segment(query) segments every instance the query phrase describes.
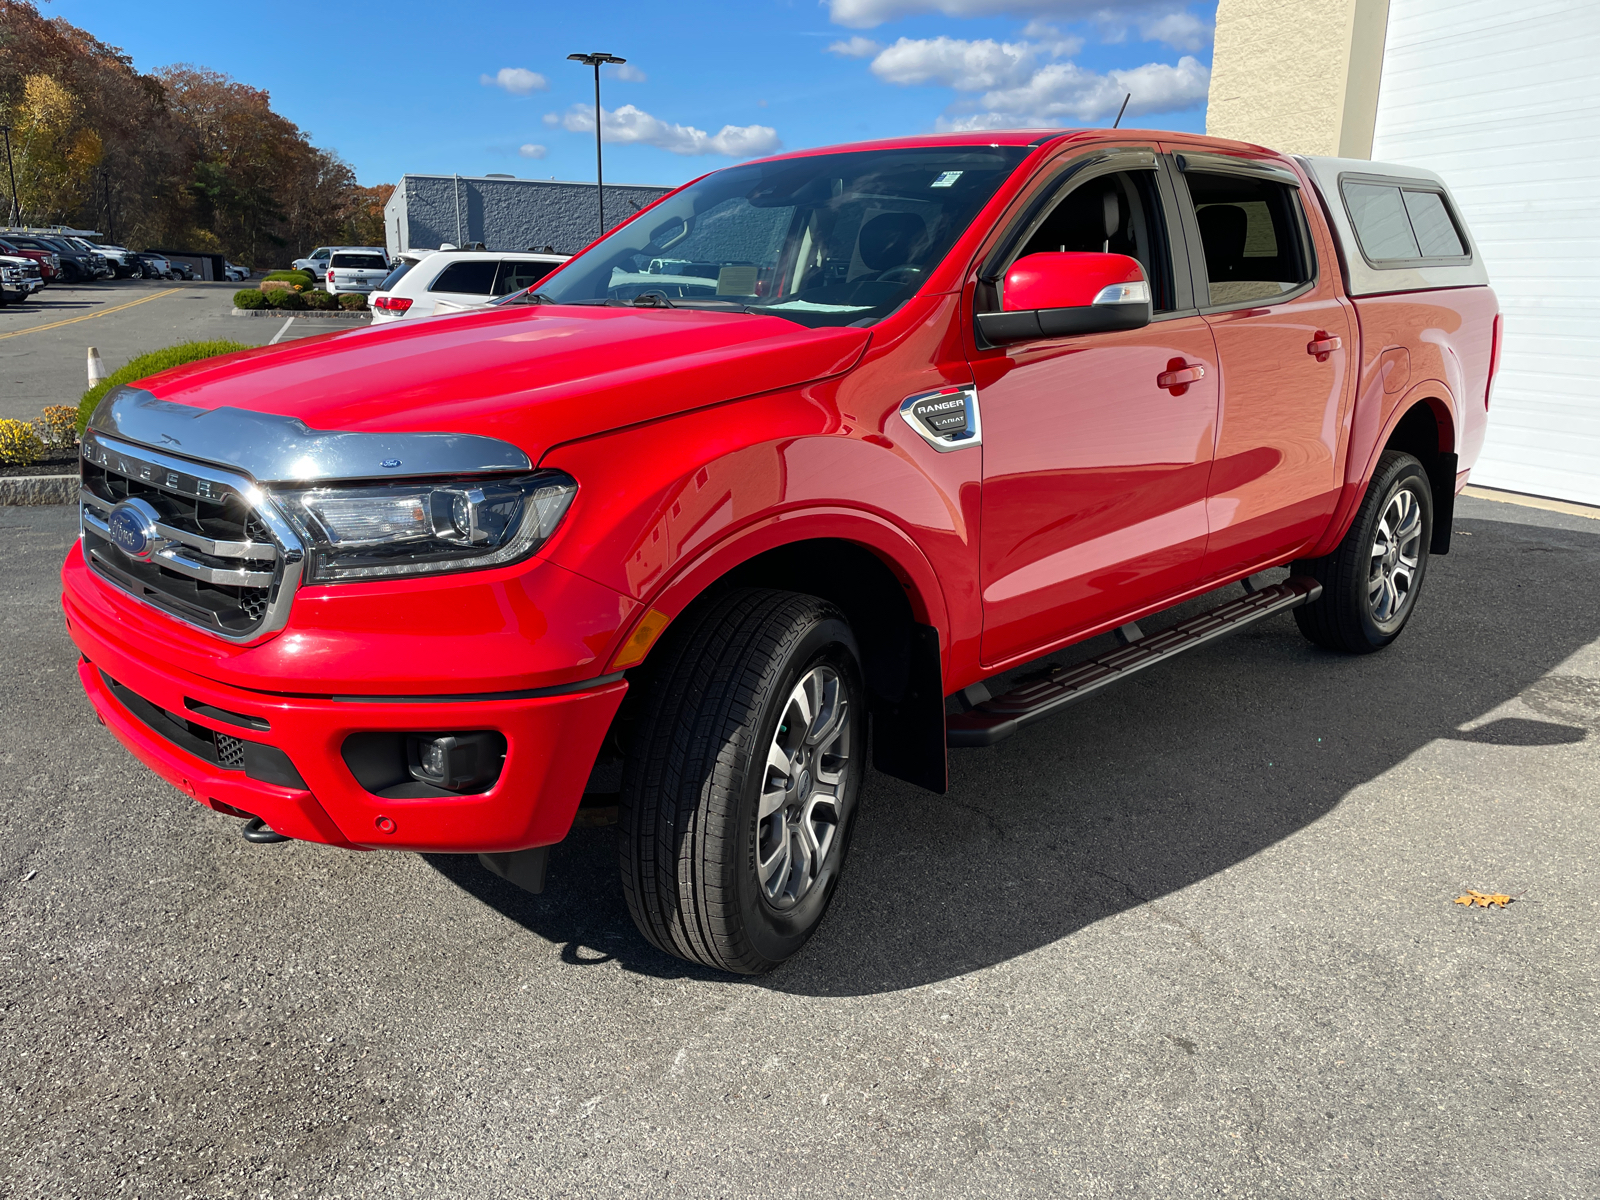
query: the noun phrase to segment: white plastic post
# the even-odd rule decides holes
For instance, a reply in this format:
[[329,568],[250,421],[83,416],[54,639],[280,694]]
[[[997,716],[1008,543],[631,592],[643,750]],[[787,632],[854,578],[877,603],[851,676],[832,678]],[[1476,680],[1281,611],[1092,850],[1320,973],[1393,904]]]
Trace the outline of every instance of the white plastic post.
[[106,369],[97,348],[90,346],[87,352],[87,371],[88,385],[92,387],[108,377],[110,373]]

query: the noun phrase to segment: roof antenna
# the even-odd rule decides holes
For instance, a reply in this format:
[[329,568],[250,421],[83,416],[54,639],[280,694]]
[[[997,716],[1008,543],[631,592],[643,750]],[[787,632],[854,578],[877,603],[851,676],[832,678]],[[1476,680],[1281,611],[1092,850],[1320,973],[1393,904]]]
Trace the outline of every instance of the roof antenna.
[[1119,127],[1129,101],[1131,100],[1131,91],[1126,95],[1112,128],[1115,129]]

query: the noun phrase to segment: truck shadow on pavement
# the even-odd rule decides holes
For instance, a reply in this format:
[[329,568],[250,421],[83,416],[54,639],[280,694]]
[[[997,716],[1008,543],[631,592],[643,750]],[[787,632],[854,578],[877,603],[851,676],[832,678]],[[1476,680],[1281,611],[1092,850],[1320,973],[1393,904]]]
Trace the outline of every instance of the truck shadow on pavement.
[[[1380,776],[1435,739],[1534,747],[1580,742],[1600,727],[1600,683],[1549,674],[1571,654],[1600,636],[1600,616],[1586,582],[1600,576],[1600,531],[1458,516],[1453,553],[1433,561],[1417,618],[1389,651],[1359,658],[1326,653],[1305,643],[1287,615],[1159,668],[990,750],[952,751],[950,794],[939,798],[874,773],[866,780],[849,863],[829,914],[812,942],[793,962],[752,984],[798,994],[839,996],[881,993],[929,984],[1024,955],[1127,908],[1150,903],[1263,851],[1326,816],[1354,789]],[[487,873],[470,856],[427,856],[439,872],[539,937],[564,946],[563,957],[573,964],[612,962],[655,977],[726,978],[659,953],[634,930],[621,897],[612,829],[577,829],[552,852],[546,893],[528,896]],[[1502,717],[1462,730],[1519,694],[1543,719]]]

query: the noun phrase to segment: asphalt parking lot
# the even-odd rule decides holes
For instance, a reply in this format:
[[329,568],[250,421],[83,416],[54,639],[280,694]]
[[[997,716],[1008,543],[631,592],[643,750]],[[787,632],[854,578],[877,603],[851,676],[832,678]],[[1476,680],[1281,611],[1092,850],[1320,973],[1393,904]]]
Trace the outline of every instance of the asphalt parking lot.
[[[0,509],[3,746],[0,750],[0,1194],[15,1196],[929,1196],[1550,1198],[1599,1196],[1600,826],[1600,521],[1464,498],[1454,552],[1433,562],[1417,618],[1388,653],[1345,659],[1309,647],[1286,615],[1196,652],[991,750],[955,752],[951,794],[937,798],[876,775],[867,780],[851,864],[824,928],[800,958],[764,980],[725,979],[658,955],[633,931],[617,889],[610,829],[579,829],[554,852],[544,896],[519,894],[466,859],[245,844],[237,822],[202,809],[137,766],[91,716],[59,617],[54,570],[74,533],[68,509]],[[1519,896],[1502,912],[1452,904],[1467,888]]]
[[45,405],[75,404],[87,386],[86,356],[88,347],[97,347],[109,372],[138,355],[185,341],[225,339],[252,345],[266,344],[283,331],[281,341],[367,325],[368,317],[300,319],[284,330],[286,318],[231,316],[232,297],[241,284],[130,279],[79,285],[52,285],[24,303],[0,307],[0,418],[33,419]]

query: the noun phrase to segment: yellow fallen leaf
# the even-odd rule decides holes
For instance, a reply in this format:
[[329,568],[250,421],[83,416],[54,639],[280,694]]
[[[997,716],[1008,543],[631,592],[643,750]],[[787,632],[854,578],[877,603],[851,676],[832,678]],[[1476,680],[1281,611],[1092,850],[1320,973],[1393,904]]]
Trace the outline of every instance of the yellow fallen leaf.
[[1452,903],[1470,906],[1474,906],[1486,908],[1491,906],[1503,908],[1517,898],[1506,894],[1486,894],[1469,889],[1465,894],[1456,898]]

